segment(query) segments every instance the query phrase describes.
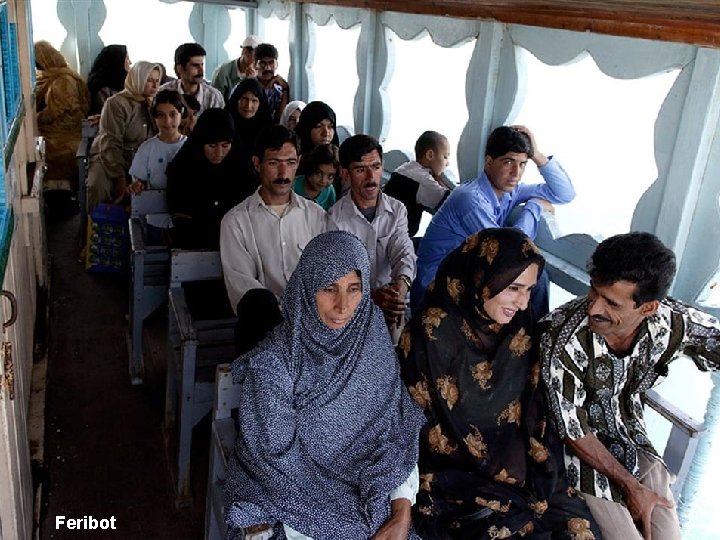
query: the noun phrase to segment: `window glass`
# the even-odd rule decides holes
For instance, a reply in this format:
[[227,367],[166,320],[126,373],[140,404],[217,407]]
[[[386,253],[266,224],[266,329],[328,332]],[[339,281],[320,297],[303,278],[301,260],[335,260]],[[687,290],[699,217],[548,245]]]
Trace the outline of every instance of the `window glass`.
[[[289,19],[282,19],[272,16],[272,17],[263,19],[263,23],[260,27],[264,29],[260,36],[261,40],[269,43],[275,46],[278,50],[278,66],[276,73],[280,75],[287,80],[290,66],[289,43]],[[290,90],[292,99],[292,87]]]
[[[526,125],[534,132],[540,150],[547,155],[555,154],[573,181],[577,195],[572,203],[556,207],[556,217],[563,233],[585,233],[602,238],[629,231],[634,209],[640,197],[656,178],[658,173],[654,157],[654,126],[659,110],[679,71],[675,70],[639,79],[623,80],[613,78],[602,73],[590,56],[562,66],[547,66],[527,51],[518,48],[519,66],[525,65],[526,96],[513,123]],[[522,181],[530,183],[542,181],[536,168],[531,162]]]
[[55,13],[57,0],[31,0],[32,27],[33,39],[36,41],[45,40],[52,44],[59,51],[67,35],[67,32],[60,21],[57,16],[48,16],[49,12]]
[[310,24],[314,26],[316,39],[315,56],[310,61],[309,69],[313,73],[315,86],[311,100],[319,100],[327,103],[335,111],[338,125],[347,125],[354,129],[353,106],[359,80],[357,72],[356,51],[361,28],[359,24],[348,29],[341,29],[331,17],[325,26],[318,26],[311,18]]
[[394,69],[387,87],[387,93],[390,104],[390,124],[386,139],[382,143],[385,150],[401,149],[414,154],[414,143],[421,133],[427,130],[438,131],[447,137],[450,145],[450,171],[456,178],[458,174],[456,155],[458,141],[468,118],[465,94],[466,73],[475,43],[471,40],[451,48],[444,48],[435,44],[425,31],[413,40],[402,40],[391,30],[386,28],[386,38],[395,49]]
[[[174,76],[174,51],[179,44],[195,41],[189,30],[188,21],[195,3],[189,2],[166,3],[158,0],[104,0],[107,11],[107,15],[99,36],[104,44],[126,44],[130,58],[133,63],[141,60],[163,63],[169,76]],[[128,35],[128,29],[132,29],[132,34]]]
[[227,52],[229,59],[236,59],[241,55],[242,49],[242,42],[247,36],[247,29],[246,20],[247,14],[245,9],[232,8],[227,10],[230,18],[231,29],[229,37],[224,44],[225,51]]

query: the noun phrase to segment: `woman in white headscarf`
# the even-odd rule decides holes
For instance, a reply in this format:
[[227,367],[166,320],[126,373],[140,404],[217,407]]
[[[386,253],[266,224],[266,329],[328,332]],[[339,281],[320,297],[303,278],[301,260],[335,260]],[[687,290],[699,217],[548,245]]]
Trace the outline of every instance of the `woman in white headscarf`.
[[304,101],[296,100],[290,102],[285,108],[280,118],[280,124],[294,131],[299,119],[300,115],[306,104]]
[[101,114],[98,134],[92,143],[87,183],[87,204],[89,212],[99,203],[113,201],[124,196],[127,183],[128,173],[134,154],[139,146],[157,132],[150,113],[150,105],[158,89],[161,76],[161,69],[157,64],[141,61],[133,65],[125,79],[124,90],[112,96],[106,101]]

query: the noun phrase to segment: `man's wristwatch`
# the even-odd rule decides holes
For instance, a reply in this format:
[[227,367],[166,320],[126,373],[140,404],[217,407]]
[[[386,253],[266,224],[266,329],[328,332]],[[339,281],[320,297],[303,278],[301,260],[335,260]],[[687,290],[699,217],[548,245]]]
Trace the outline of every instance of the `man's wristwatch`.
[[408,290],[411,288],[412,282],[410,278],[406,275],[403,274],[398,277],[398,281],[403,281],[405,284]]

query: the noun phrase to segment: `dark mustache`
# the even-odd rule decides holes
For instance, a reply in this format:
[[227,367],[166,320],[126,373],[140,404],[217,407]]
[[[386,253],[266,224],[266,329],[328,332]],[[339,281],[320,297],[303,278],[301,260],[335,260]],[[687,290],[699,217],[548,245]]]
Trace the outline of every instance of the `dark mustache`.
[[364,183],[363,188],[374,187],[378,187],[379,185],[378,183],[374,182],[369,182],[365,184]]
[[609,319],[606,318],[599,315],[594,315],[590,317],[592,320],[600,322],[610,322]]
[[272,181],[273,184],[282,185],[291,183],[291,180],[288,178],[279,178]]

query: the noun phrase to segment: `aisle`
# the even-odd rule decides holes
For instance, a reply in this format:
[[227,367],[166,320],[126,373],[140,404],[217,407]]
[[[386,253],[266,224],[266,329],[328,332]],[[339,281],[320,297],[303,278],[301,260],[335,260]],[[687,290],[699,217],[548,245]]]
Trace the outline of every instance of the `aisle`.
[[[192,478],[196,498],[193,509],[175,511],[161,428],[164,400],[164,365],[151,366],[144,386],[134,387],[129,384],[125,339],[127,300],[127,278],[107,275],[90,275],[76,262],[78,215],[72,217],[48,218],[46,223],[52,266],[46,424],[45,481],[41,539],[188,539],[202,539],[204,512],[204,477],[198,470],[207,467],[201,459]],[[55,529],[56,515],[71,518],[90,516],[99,520],[115,517],[116,531]],[[163,360],[162,312],[151,345]]]

